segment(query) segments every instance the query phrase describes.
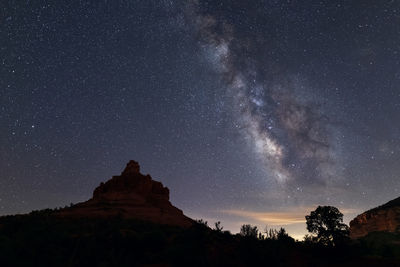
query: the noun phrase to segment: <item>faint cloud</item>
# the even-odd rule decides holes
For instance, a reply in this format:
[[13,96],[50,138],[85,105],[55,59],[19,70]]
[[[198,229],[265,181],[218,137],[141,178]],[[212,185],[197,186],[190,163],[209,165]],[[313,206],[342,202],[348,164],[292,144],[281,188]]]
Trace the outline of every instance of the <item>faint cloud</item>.
[[231,215],[235,215],[241,217],[249,218],[249,219],[265,223],[269,225],[285,225],[296,224],[305,222],[305,215],[304,213],[280,212],[259,212],[239,210],[223,210],[220,212]]
[[[290,210],[281,211],[265,212],[261,212],[245,210],[235,209],[225,210],[221,210],[222,213],[241,217],[246,218],[250,221],[255,221],[269,225],[277,226],[286,225],[301,224],[306,222],[305,216],[310,214],[310,212],[316,209],[317,205],[313,206],[303,207],[297,207]],[[357,211],[353,209],[340,208],[341,212],[345,215],[348,214],[352,214]]]

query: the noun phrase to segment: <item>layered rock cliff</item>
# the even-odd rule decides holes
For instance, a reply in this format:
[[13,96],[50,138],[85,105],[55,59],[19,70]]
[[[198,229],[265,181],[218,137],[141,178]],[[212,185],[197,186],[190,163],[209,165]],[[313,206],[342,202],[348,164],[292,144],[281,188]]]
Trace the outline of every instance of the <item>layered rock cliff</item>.
[[155,223],[173,225],[185,227],[192,225],[193,220],[185,216],[181,210],[173,206],[169,200],[169,189],[159,182],[152,179],[150,175],[144,175],[140,173],[140,165],[135,161],[130,161],[127,165],[122,174],[118,176],[114,176],[106,182],[101,184],[94,190],[92,198],[85,202],[74,205],[71,207],[60,211],[58,215],[64,217],[119,217],[131,219],[138,219]]
[[365,212],[359,215],[354,219],[350,223],[350,237],[354,239],[362,237],[372,232],[377,232],[381,231],[394,232],[400,230],[400,197],[399,197],[383,205]]

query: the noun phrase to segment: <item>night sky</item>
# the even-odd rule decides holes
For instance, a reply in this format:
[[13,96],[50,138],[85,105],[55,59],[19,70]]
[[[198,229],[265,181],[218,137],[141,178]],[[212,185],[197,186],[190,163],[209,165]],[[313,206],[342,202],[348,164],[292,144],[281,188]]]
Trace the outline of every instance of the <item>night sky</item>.
[[353,0],[349,1],[267,1],[162,0],[154,1],[16,1],[4,0],[0,5],[0,215],[28,212],[34,209],[53,208],[87,200],[97,185],[120,173],[129,159],[139,161],[142,171],[170,188],[172,203],[193,218],[203,218],[211,223],[220,220],[225,228],[237,232],[241,224],[248,223],[275,228],[283,225],[294,238],[305,233],[304,216],[318,205],[334,205],[343,212],[347,223],[357,214],[400,196],[400,1]]

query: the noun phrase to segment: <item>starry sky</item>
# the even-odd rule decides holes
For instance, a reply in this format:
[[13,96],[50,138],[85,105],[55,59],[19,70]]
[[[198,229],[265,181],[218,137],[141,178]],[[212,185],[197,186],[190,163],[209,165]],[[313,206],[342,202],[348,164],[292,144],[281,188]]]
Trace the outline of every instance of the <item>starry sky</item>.
[[120,173],[130,158],[140,162],[142,171],[170,188],[172,203],[193,218],[202,218],[212,223],[219,220],[226,229],[236,233],[243,222],[272,228],[284,226],[292,236],[299,237],[306,233],[304,217],[318,205],[333,205],[343,211],[347,224],[355,215],[400,196],[400,44],[400,1],[352,0],[288,1],[268,0],[260,1],[218,0],[16,1],[4,0],[0,5],[0,215],[29,212],[34,209],[63,206],[90,198],[93,190],[100,182]]

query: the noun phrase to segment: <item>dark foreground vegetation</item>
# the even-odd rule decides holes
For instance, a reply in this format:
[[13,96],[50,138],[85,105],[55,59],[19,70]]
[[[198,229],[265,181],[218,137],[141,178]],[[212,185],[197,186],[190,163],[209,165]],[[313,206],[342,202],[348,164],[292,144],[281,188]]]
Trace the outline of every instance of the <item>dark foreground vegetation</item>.
[[0,266],[162,266],[400,266],[400,235],[391,233],[375,233],[357,241],[348,240],[335,245],[317,242],[312,238],[299,242],[294,240],[282,229],[278,231],[271,230],[261,235],[256,228],[249,225],[242,226],[241,233],[234,235],[225,230],[218,222],[212,230],[205,222],[200,221],[190,228],[184,229],[134,220],[125,220],[120,218],[106,219],[76,219],[57,218],[52,210],[43,210],[24,215],[6,216],[0,218]]

